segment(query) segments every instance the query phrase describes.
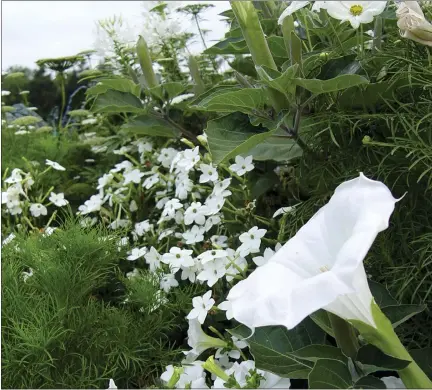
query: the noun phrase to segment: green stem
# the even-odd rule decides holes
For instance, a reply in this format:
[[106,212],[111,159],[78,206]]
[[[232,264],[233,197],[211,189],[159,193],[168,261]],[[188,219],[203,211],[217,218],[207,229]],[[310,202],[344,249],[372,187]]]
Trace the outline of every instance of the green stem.
[[59,73],[60,80],[60,84],[61,94],[62,100],[61,107],[59,115],[59,122],[58,124],[59,132],[62,127],[62,123],[63,113],[65,108],[66,102],[66,98],[65,87],[64,76],[62,72]]
[[382,38],[382,27],[383,25],[381,16],[376,16],[375,21],[374,29],[374,33],[373,44],[374,50],[381,50]]

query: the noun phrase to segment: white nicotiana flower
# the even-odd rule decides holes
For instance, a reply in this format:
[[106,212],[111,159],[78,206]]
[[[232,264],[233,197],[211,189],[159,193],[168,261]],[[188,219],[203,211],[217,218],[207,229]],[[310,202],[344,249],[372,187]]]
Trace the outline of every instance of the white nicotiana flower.
[[[291,1],[288,7],[283,11],[278,20],[278,24],[281,25],[286,17],[303,8],[308,5],[312,1]],[[313,2],[312,10],[318,12],[321,8],[325,8],[327,2],[329,1],[313,1],[312,4]]]
[[43,216],[47,215],[47,208],[41,204],[39,203],[35,203],[30,205],[30,209],[29,209],[32,216],[36,217]]
[[205,224],[205,217],[208,211],[208,208],[204,205],[203,205],[199,202],[193,202],[186,210],[184,214],[184,223],[187,225],[194,223],[201,225]]
[[160,150],[160,152],[157,161],[161,163],[162,166],[166,168],[170,168],[172,162],[176,155],[177,155],[178,151],[172,148],[164,148]]
[[177,280],[175,278],[174,274],[166,274],[161,278],[160,283],[160,288],[167,293],[168,293],[171,288],[176,287],[179,285]]
[[53,169],[61,171],[65,171],[67,169],[65,168],[56,162],[52,161],[48,159],[46,159],[46,165],[51,166]]
[[221,310],[226,311],[225,315],[228,320],[231,320],[233,317],[232,307],[230,301],[224,301],[218,305],[218,308]]
[[213,235],[210,239],[212,243],[214,246],[224,248],[228,247],[228,244],[225,242],[229,239],[228,238],[227,236],[217,235]]
[[176,179],[176,185],[175,196],[182,200],[187,198],[189,193],[192,191],[193,187],[193,183],[191,179],[186,174],[182,175],[178,175]]
[[130,253],[130,254],[127,258],[127,260],[134,261],[142,257],[147,253],[147,249],[144,247],[140,248],[133,248]]
[[135,200],[131,200],[129,207],[129,210],[132,212],[134,212],[138,210],[138,206]]
[[21,170],[22,169],[16,168],[14,169],[13,169],[10,176],[3,181],[6,183],[11,184],[20,183],[23,181],[23,177],[21,176],[25,173]]
[[[176,384],[175,383],[175,388],[180,389],[209,389],[205,382],[206,375],[202,366],[203,362],[201,361],[196,361],[182,367],[182,371]],[[166,386],[172,378],[175,372],[175,368],[171,365],[167,366],[165,371],[160,378]]]
[[328,204],[321,208],[268,262],[251,273],[248,278],[240,282],[232,288],[227,298],[232,303],[234,319],[252,328],[259,326],[276,325],[283,325],[290,329],[294,327],[308,315],[321,308],[325,309],[347,320],[359,320],[375,327],[371,311],[372,297],[368,284],[363,264],[363,260],[377,235],[388,227],[389,218],[394,209],[396,201],[389,190],[383,183],[371,180],[360,174],[359,178],[348,181],[338,186]]
[[190,229],[182,234],[182,238],[185,240],[186,244],[193,244],[204,241],[204,238],[205,228],[201,226],[195,225]]
[[218,179],[218,173],[216,168],[211,164],[210,165],[206,164],[202,164],[198,167],[202,173],[199,179],[200,184],[201,183],[206,183],[210,181],[215,183]]
[[196,95],[189,93],[191,94],[185,94],[174,97],[171,101],[172,106],[173,105],[178,104],[195,96]]
[[239,237],[240,242],[242,242],[241,246],[237,250],[240,256],[244,257],[251,253],[259,252],[259,250],[261,243],[261,239],[267,231],[266,229],[260,229],[259,230],[257,226],[253,226],[249,231],[242,234]]
[[94,195],[82,205],[78,208],[79,212],[84,215],[85,214],[96,211],[100,211],[101,206],[104,202],[100,194],[96,195]]
[[124,155],[131,151],[132,148],[129,146],[122,146],[120,149],[114,150],[113,151],[114,154],[119,155]]
[[122,171],[127,172],[133,169],[133,165],[130,161],[126,160],[125,160],[120,163],[116,164],[115,167],[110,170],[110,172],[116,173]]
[[171,247],[170,252],[163,255],[161,261],[169,265],[173,272],[177,272],[180,267],[183,266],[188,267],[188,266],[192,267],[195,263],[191,255],[192,255],[193,251],[191,250],[181,249],[177,247]]
[[153,148],[153,144],[150,142],[142,140],[138,140],[136,143],[136,145],[140,154],[148,152],[152,152]]
[[117,219],[114,221],[109,225],[111,229],[116,229],[125,227],[129,225],[130,224],[130,220],[128,219]]
[[202,253],[197,257],[200,260],[202,264],[205,264],[216,259],[224,259],[228,256],[228,252],[225,250],[219,250],[215,249],[213,250],[209,250]]
[[[227,375],[234,375],[235,379],[240,386],[242,388],[246,387],[248,378],[252,375],[255,369],[255,362],[250,360],[239,363],[235,362],[232,367],[225,371]],[[290,379],[286,378],[282,378],[275,374],[265,371],[258,369],[255,371],[263,377],[261,380],[258,388],[282,388],[286,389],[290,388],[291,384]],[[214,388],[225,388],[224,384],[224,380],[218,377],[214,383]]]
[[149,264],[150,272],[154,272],[160,267],[160,263],[162,258],[161,256],[156,249],[152,246],[149,251],[144,256],[145,259],[147,264]]
[[151,229],[152,225],[149,222],[149,220],[146,220],[135,224],[135,230],[134,228],[135,233],[139,236],[142,236]]
[[194,354],[199,355],[206,350],[210,348],[223,348],[227,345],[225,341],[212,337],[211,337],[204,333],[198,320],[196,319],[189,320],[188,337],[188,345],[191,347]]
[[225,266],[226,264],[225,259],[215,259],[215,260],[205,264],[202,271],[197,275],[197,279],[202,281],[206,281],[208,286],[211,287],[220,279],[227,273]]
[[164,209],[161,216],[161,220],[168,220],[174,218],[176,211],[177,210],[183,207],[178,198],[174,198],[167,201],[164,206]]
[[342,22],[349,21],[352,27],[356,30],[361,24],[370,23],[373,21],[374,17],[382,13],[387,5],[387,1],[326,1],[325,8],[330,16],[341,21]]
[[187,316],[186,318],[189,320],[193,319],[197,319],[200,324],[203,324],[207,315],[209,310],[214,306],[215,300],[211,297],[212,293],[211,289],[202,296],[194,297],[192,300],[193,308]]
[[145,179],[142,185],[145,189],[150,189],[156,184],[160,181],[159,175],[157,174],[155,174]]
[[401,379],[393,376],[388,376],[390,377],[382,377],[381,379],[384,383],[387,389],[406,389],[406,387]]
[[267,263],[270,259],[282,246],[279,242],[275,247],[275,251],[274,251],[270,248],[266,248],[264,251],[264,252],[263,256],[259,256],[252,258],[253,262],[258,266],[261,266]]
[[229,169],[233,172],[237,174],[239,176],[241,176],[248,172],[254,170],[253,157],[248,155],[245,159],[241,156],[236,156],[235,159],[235,163],[230,166]]
[[109,383],[107,390],[114,389],[118,389],[118,388],[115,383],[113,379],[111,379],[110,378]]
[[69,203],[64,197],[64,193],[60,193],[56,194],[53,192],[51,192],[49,199],[49,201],[53,203],[55,206],[60,207],[67,205]]
[[218,225],[221,221],[221,220],[220,216],[216,215],[212,215],[206,220],[205,225],[205,231],[208,232],[214,225]]
[[126,185],[132,182],[136,184],[139,184],[141,181],[141,179],[144,175],[145,174],[138,169],[134,169],[125,173],[124,174],[124,183],[122,184]]
[[398,6],[396,13],[398,19],[397,24],[400,30],[401,36],[404,38],[410,39],[417,42],[428,46],[432,46],[432,24],[428,21],[427,21],[421,8],[417,1],[402,1]]
[[171,164],[170,170],[173,171],[173,170],[180,171],[188,172],[194,167],[196,163],[198,163],[200,159],[199,152],[199,148],[198,146],[193,149],[187,149],[181,152],[177,153]]

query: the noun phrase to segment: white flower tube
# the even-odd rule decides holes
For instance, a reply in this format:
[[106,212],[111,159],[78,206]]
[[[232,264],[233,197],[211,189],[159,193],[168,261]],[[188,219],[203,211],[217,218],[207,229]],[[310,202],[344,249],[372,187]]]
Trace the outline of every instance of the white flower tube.
[[233,318],[251,328],[272,325],[283,325],[290,329],[296,326],[307,316],[319,309],[323,308],[347,320],[356,319],[375,327],[371,310],[372,296],[368,286],[363,261],[377,234],[388,227],[389,218],[394,209],[396,201],[387,187],[381,182],[370,180],[361,173],[358,178],[348,181],[338,186],[329,202],[316,213],[268,262],[251,273],[248,278],[240,282],[231,289],[227,299],[231,303]]
[[399,4],[396,14],[398,20],[397,24],[401,32],[401,36],[431,47],[432,47],[432,24],[427,21],[417,1],[406,1]]

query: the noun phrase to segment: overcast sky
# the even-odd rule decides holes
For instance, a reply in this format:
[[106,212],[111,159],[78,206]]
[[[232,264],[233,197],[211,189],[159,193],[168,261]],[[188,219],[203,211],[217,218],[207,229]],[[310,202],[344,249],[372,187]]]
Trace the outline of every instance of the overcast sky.
[[[49,58],[73,55],[83,50],[94,49],[94,44],[96,40],[95,21],[116,15],[121,16],[132,26],[138,25],[144,9],[140,1],[2,1],[2,60],[1,69],[5,70],[12,65],[24,65],[32,68],[36,67],[35,61],[42,58]],[[218,13],[230,8],[229,1],[206,2],[216,6],[205,13],[205,18],[210,21],[204,24],[204,28],[213,30],[208,36],[208,40],[215,40],[223,36],[226,29],[225,24],[219,20]],[[194,3],[194,1],[184,1],[183,3]],[[194,49],[200,49],[198,42]]]

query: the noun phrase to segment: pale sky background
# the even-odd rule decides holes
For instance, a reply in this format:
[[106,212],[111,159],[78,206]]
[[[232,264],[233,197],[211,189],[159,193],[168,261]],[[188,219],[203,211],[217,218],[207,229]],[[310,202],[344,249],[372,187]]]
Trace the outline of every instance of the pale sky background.
[[[35,61],[42,58],[50,58],[74,55],[81,51],[95,48],[94,44],[96,40],[96,22],[101,19],[111,17],[115,15],[120,16],[132,26],[139,26],[144,9],[141,1],[2,1],[1,29],[2,51],[2,58],[1,69],[5,70],[12,65],[21,65],[33,68],[37,67]],[[200,1],[200,3],[211,3],[216,6],[208,11],[203,15],[208,21],[201,26],[212,31],[207,36],[208,47],[212,45],[211,41],[220,39],[227,29],[226,24],[222,22],[217,14],[230,8],[229,1]],[[202,46],[198,42],[191,47],[193,51],[202,51]],[[199,1],[183,1],[184,5]],[[185,25],[189,25],[189,21],[185,16]]]

